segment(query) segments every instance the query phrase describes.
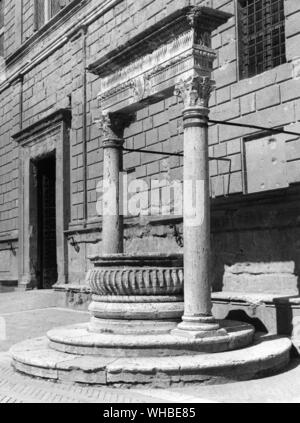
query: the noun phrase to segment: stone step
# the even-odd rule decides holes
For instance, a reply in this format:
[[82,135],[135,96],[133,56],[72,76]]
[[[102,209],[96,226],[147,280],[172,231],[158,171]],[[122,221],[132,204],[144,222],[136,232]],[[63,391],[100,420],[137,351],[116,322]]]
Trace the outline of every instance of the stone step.
[[[231,321],[220,322],[220,331],[207,334],[198,338],[181,336],[176,336],[168,331],[165,333],[150,333],[140,334],[134,333],[126,335],[112,332],[96,333],[90,330],[90,324],[79,324],[50,330],[47,335],[50,342],[49,345],[51,348],[64,353],[79,355],[115,357],[135,357],[168,356],[192,355],[200,353],[213,353],[243,348],[249,345],[253,342],[254,334],[254,329],[251,325],[243,323]],[[144,322],[136,321],[134,322],[139,326]],[[155,320],[151,323],[155,326]]]
[[243,349],[213,354],[184,355],[173,357],[148,357],[126,358],[72,355],[50,349],[47,337],[23,342],[12,348],[11,352],[13,365],[17,371],[31,376],[54,380],[95,385],[120,386],[125,385],[148,385],[158,387],[172,384],[189,383],[217,384],[258,378],[274,374],[284,369],[289,363],[292,344],[288,338],[259,334],[253,345]]

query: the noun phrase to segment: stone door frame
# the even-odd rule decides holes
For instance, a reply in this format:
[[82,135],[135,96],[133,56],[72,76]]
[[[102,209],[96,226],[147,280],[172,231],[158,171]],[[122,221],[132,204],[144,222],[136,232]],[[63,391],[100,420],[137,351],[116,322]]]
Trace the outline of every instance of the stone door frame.
[[54,153],[56,160],[56,230],[58,279],[56,285],[68,284],[68,249],[67,240],[64,233],[68,226],[70,215],[70,164],[69,130],[71,118],[71,112],[67,109],[60,109],[40,121],[17,133],[12,137],[19,143],[19,273],[18,287],[22,290],[34,289],[38,287],[38,283],[36,275],[37,251],[37,220],[36,216],[37,204],[37,197],[36,192],[37,188],[34,161]]

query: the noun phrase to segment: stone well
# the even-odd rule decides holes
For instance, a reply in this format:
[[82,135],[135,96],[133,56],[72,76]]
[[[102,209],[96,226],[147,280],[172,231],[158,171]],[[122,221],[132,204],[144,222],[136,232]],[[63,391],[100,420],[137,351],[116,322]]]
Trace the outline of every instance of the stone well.
[[[30,375],[52,379],[94,384],[147,384],[157,385],[175,383],[205,382],[210,383],[254,378],[281,370],[289,361],[291,343],[289,339],[255,335],[253,327],[249,324],[215,319],[212,313],[210,265],[210,217],[208,151],[208,103],[213,84],[210,78],[215,54],[211,47],[211,32],[228,20],[231,15],[210,8],[189,6],[179,10],[109,54],[99,58],[89,69],[101,78],[101,113],[100,126],[104,151],[104,175],[107,191],[104,199],[102,256],[92,259],[95,268],[88,273],[87,280],[92,289],[93,300],[90,306],[91,320],[88,324],[60,328],[50,331],[45,338],[27,341],[12,348],[13,364],[17,370]],[[120,212],[121,194],[119,175],[122,168],[123,129],[132,121],[132,115],[139,109],[168,97],[174,94],[182,101],[184,139],[184,256],[164,254],[132,255],[123,253],[123,216]],[[193,192],[193,187],[197,187],[197,196]],[[196,198],[196,208],[192,207]]]

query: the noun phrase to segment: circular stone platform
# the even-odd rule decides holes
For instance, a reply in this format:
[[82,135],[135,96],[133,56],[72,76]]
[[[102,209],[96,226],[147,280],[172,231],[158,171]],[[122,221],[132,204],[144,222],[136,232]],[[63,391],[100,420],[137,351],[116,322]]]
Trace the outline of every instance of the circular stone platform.
[[53,349],[62,352],[71,354],[92,356],[95,355],[107,357],[125,357],[176,356],[184,354],[191,355],[200,353],[214,353],[244,348],[252,343],[254,335],[254,329],[250,324],[231,321],[221,321],[220,325],[222,329],[226,329],[226,333],[218,336],[214,335],[196,339],[177,336],[167,333],[159,334],[134,335],[95,333],[89,331],[89,324],[76,325],[52,330],[48,332],[49,346]]
[[291,341],[286,338],[267,335],[260,335],[250,347],[243,349],[215,354],[182,355],[174,357],[151,357],[125,358],[90,356],[81,356],[60,352],[49,348],[49,342],[46,337],[22,342],[11,349],[13,364],[16,370],[28,375],[59,381],[66,381],[78,383],[104,385],[135,385],[139,384],[157,386],[169,385],[173,383],[195,383],[200,382],[205,384],[230,382],[242,380],[247,380],[276,373],[283,369],[288,364],[290,357]]

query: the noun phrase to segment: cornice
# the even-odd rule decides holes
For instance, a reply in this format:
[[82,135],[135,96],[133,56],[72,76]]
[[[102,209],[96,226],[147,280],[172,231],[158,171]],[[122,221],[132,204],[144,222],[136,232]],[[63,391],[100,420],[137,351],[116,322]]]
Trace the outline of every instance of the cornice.
[[179,36],[192,29],[196,29],[195,34],[194,43],[198,44],[197,33],[198,28],[201,33],[208,31],[210,32],[226,22],[232,15],[228,13],[206,7],[187,6],[174,12],[138,34],[128,41],[105,55],[99,58],[87,67],[90,72],[103,78],[113,73],[119,68],[126,66],[130,62],[138,61],[142,57],[153,52],[161,46],[170,42]]
[[6,65],[9,66],[22,57],[27,55],[33,47],[34,47],[42,40],[65,23],[67,21],[83,7],[87,2],[87,0],[73,0],[70,4],[63,9],[51,19],[40,29],[36,31],[15,51],[6,58]]
[[70,109],[58,109],[49,115],[45,117],[37,122],[18,132],[11,137],[17,142],[21,144],[32,138],[38,134],[44,133],[47,129],[51,129],[59,124],[64,123],[70,126],[71,118],[71,113]]
[[[54,38],[40,51],[24,64],[23,62],[14,72],[10,74],[2,84],[0,82],[0,93],[9,87],[16,80],[23,76],[39,64],[74,37],[77,32],[86,28],[108,11],[124,0],[107,0],[97,6],[90,7],[86,12],[79,16],[76,23],[73,22],[68,25],[65,25],[63,30]],[[28,54],[32,49],[36,45],[48,34],[54,30],[52,24],[56,22],[54,17],[45,27],[45,31],[42,29],[31,37],[16,51],[6,59],[6,66],[11,67]],[[62,23],[66,22],[75,13],[88,1],[86,0],[78,0],[78,4],[76,8],[72,5],[72,9],[66,15],[65,10],[58,14],[56,29],[60,27]]]

